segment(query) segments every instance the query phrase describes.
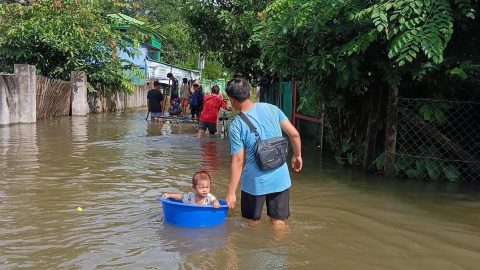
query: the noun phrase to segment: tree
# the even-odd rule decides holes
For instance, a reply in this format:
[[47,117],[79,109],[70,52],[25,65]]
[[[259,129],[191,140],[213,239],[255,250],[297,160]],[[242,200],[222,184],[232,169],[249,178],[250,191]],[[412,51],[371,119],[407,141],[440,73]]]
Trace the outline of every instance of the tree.
[[261,0],[257,1],[247,0],[226,0],[222,1],[212,0],[206,1],[190,0],[186,0],[186,19],[194,30],[199,40],[199,45],[202,52],[215,52],[222,60],[225,66],[234,72],[242,74],[246,77],[254,77],[261,73],[261,62],[259,61],[260,51],[256,43],[252,43],[251,36],[253,35],[255,27],[259,21],[258,13],[263,11],[267,4],[273,1]]
[[184,1],[170,0],[148,0],[136,1],[124,0],[119,4],[107,8],[113,12],[121,12],[148,22],[159,33],[163,36],[162,40],[162,62],[196,70],[200,52],[204,53],[208,56],[205,69],[202,74],[202,77],[208,79],[217,79],[222,77],[226,70],[221,59],[218,54],[209,50],[201,50],[202,38],[195,29],[190,26],[186,20],[187,16],[191,11]]
[[117,57],[119,51],[122,50],[130,54],[135,54],[140,40],[146,38],[141,32],[135,31],[125,33],[115,30],[114,26],[116,22],[106,16],[104,6],[106,2],[102,1],[74,1],[44,0],[25,6],[17,4],[4,4],[0,5],[0,53],[1,70],[9,72],[15,63],[22,63],[36,65],[38,72],[43,75],[54,78],[68,79],[71,71],[76,70],[86,71],[89,77],[89,83],[100,83],[111,89],[127,90],[131,89],[131,85],[124,75],[122,65],[122,60]]
[[[438,96],[446,98],[453,95],[457,96],[472,83],[479,72],[478,50],[479,42],[477,36],[479,24],[474,15],[478,8],[477,2],[472,0],[440,0],[436,1],[390,0],[365,1],[353,0],[334,1],[322,0],[275,0],[259,15],[263,19],[256,27],[252,39],[261,50],[261,63],[268,72],[286,78],[293,77],[302,80],[302,95],[300,107],[305,113],[316,114],[323,103],[327,108],[327,142],[340,160],[348,157],[348,162],[358,162],[363,153],[363,145],[380,131],[385,118],[379,109],[385,102],[386,90],[397,86],[403,96]],[[377,126],[375,134],[367,132],[373,118]],[[373,139],[372,144],[378,143]]]

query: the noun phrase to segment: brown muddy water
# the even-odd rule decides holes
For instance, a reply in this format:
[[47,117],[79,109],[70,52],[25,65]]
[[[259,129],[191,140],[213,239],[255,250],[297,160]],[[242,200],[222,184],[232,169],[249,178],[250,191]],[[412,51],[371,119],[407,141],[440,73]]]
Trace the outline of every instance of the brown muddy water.
[[[228,187],[229,142],[219,137],[197,140],[193,135],[195,131],[193,126],[152,123],[145,123],[145,113],[119,113],[47,120],[36,123],[0,127],[0,269],[402,269],[480,269],[480,194],[472,189],[464,190],[455,185],[392,181],[356,173],[327,162],[322,163],[312,147],[304,146],[304,171],[300,174],[294,174],[291,195],[291,215],[288,231],[272,231],[265,214],[262,223],[251,228],[241,220],[238,207],[230,211],[227,221],[219,227],[203,229],[181,229],[162,223],[162,207],[157,200],[158,195],[167,191],[189,191],[191,174],[201,168],[209,169],[214,180],[212,193],[223,198]],[[78,206],[83,207],[83,212],[76,211]]]

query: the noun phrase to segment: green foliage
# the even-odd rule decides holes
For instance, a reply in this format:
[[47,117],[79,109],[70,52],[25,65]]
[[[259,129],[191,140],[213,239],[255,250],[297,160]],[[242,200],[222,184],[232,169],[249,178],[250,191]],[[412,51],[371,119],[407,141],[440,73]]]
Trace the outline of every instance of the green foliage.
[[337,154],[336,152],[335,158],[338,164],[345,165],[354,165],[356,161],[354,148],[355,146],[350,137],[347,139],[342,139],[341,143],[340,144],[340,150]]
[[186,8],[185,17],[194,31],[201,51],[206,52],[214,52],[218,54],[225,67],[237,73],[241,73],[246,77],[252,76],[261,72],[261,63],[259,60],[259,49],[255,42],[252,42],[251,37],[263,10],[270,1],[263,0],[255,1],[247,0],[209,1],[185,0]]
[[378,171],[382,171],[384,167],[385,161],[385,154],[384,152],[380,154],[373,162],[373,163]]
[[460,174],[457,168],[452,164],[436,159],[440,154],[437,149],[431,147],[427,148],[421,148],[422,156],[429,157],[429,156],[433,158],[419,158],[408,156],[397,156],[396,161],[397,174],[406,176],[409,178],[413,178],[431,180],[437,180],[458,181],[460,178]]
[[[477,22],[473,21],[478,5],[474,0],[455,1],[451,0],[426,1],[414,0],[381,0],[371,1],[349,0],[334,1],[322,0],[277,0],[271,2],[261,14],[259,23],[255,27],[251,40],[257,44],[261,51],[261,65],[263,69],[280,77],[297,78],[302,81],[300,108],[303,112],[317,112],[321,104],[325,104],[327,110],[326,143],[337,156],[343,154],[342,143],[351,137],[355,156],[363,156],[362,151],[367,116],[377,107],[370,104],[379,91],[384,91],[393,86],[399,88],[404,96],[424,96],[441,98],[447,95],[459,95],[479,88],[465,86],[465,92],[458,85],[475,84],[474,79],[479,70],[476,62],[467,62],[475,57],[469,51],[475,51],[479,44],[469,37],[480,30]],[[448,108],[434,108],[425,106],[421,113],[423,118],[440,124],[446,121],[444,114]],[[381,119],[376,119],[381,127]]]
[[3,14],[0,18],[0,38],[0,69],[7,71],[16,63],[25,63],[35,65],[39,73],[48,77],[64,79],[69,79],[71,71],[77,70],[86,71],[92,84],[101,83],[109,89],[116,89],[128,91],[131,87],[123,72],[121,59],[117,57],[119,51],[123,51],[132,55],[137,53],[138,42],[145,37],[139,32],[122,33],[114,29],[115,22],[107,17],[104,9],[106,4],[114,5],[116,1],[100,1],[82,0],[73,1],[43,0],[27,6],[15,4],[0,5]]
[[186,23],[177,21],[175,22],[166,23],[158,26],[158,31],[166,38],[162,43],[162,62],[170,63],[179,66],[197,69],[197,65],[199,50],[199,48],[192,35],[191,31]]
[[183,5],[183,1],[173,0],[138,0],[134,1],[128,0],[124,0],[125,2],[131,4],[127,10],[122,10],[122,12],[129,13],[137,17],[142,17],[146,20],[152,25],[156,25],[159,26],[184,22],[183,18],[184,14],[182,9]]
[[460,174],[456,167],[451,165],[446,166],[442,167],[442,170],[446,178],[450,181],[456,181],[459,179],[460,175]]
[[441,102],[427,102],[421,106],[419,112],[422,119],[426,121],[430,121],[442,125],[446,124],[448,120],[447,119],[444,113],[452,107],[449,104]]
[[162,62],[197,70],[199,55],[201,52],[207,55],[207,59],[205,63],[205,68],[202,73],[202,77],[206,79],[215,79],[222,78],[224,73],[229,73],[223,64],[221,57],[218,57],[219,53],[214,52],[203,46],[205,39],[196,31],[196,27],[192,27],[187,19],[192,13],[191,7],[187,1],[169,0],[150,0],[134,1],[124,0],[124,2],[129,4],[129,8],[118,10],[124,13],[144,20],[154,27],[154,29],[162,35]]
[[[480,40],[474,38],[480,30],[480,24],[475,16],[479,6],[477,0],[376,0],[372,1],[352,0],[279,0],[254,2],[245,0],[209,1],[186,0],[191,12],[187,14],[188,20],[202,38],[200,47],[218,51],[226,65],[250,78],[266,74],[282,79],[297,79],[301,81],[299,112],[318,117],[319,109],[323,104],[326,110],[325,129],[325,142],[341,164],[356,164],[367,144],[374,152],[366,156],[378,156],[382,150],[379,141],[384,135],[386,90],[395,87],[403,97],[433,97],[438,98],[480,96],[478,77],[480,70],[476,52],[480,46]],[[444,178],[455,179],[455,171],[446,164],[436,164],[440,170],[435,171],[433,164],[415,160],[403,170],[404,174],[423,176],[430,178]],[[438,124],[445,123],[448,106],[425,104],[419,113],[423,119]],[[381,168],[384,159],[379,157],[375,163]]]
[[467,60],[460,63],[456,66],[447,71],[447,75],[448,75],[454,78],[460,79],[461,81],[465,81],[475,76],[480,72],[480,64],[474,64],[471,60]]
[[220,61],[214,59],[210,59],[206,59],[205,67],[202,74],[202,78],[204,79],[211,80],[222,79],[226,79],[227,76],[225,76],[229,74],[225,72],[225,69]]
[[474,13],[467,8],[470,1],[460,1],[438,0],[434,1],[406,0],[399,0],[395,1],[377,1],[378,3],[358,13],[354,17],[357,19],[362,19],[370,16],[378,32],[384,32],[387,40],[391,41],[388,54],[389,58],[394,59],[399,66],[401,66],[408,62],[411,63],[421,51],[430,60],[437,64],[443,62],[443,57],[444,51],[453,33],[454,12],[455,4],[457,4],[464,16],[474,18]]

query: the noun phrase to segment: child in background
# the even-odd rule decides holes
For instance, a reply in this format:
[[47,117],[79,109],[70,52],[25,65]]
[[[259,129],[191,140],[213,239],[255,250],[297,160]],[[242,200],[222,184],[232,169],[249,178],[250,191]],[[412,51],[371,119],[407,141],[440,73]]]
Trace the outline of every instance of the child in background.
[[220,205],[218,200],[210,192],[211,182],[211,178],[208,172],[204,171],[198,171],[193,175],[192,180],[192,184],[193,192],[185,193],[165,193],[161,195],[165,198],[171,198],[175,199],[180,200],[184,203],[190,204],[201,205],[213,205],[214,208],[219,208]]
[[189,102],[188,101],[189,98],[191,94],[187,78],[183,78],[181,87],[180,88],[180,95],[182,112],[181,113],[182,115],[186,115],[186,110]]
[[193,85],[193,90],[192,97],[190,105],[191,105],[191,109],[192,119],[198,119],[200,114],[200,100],[201,96],[199,93],[199,84],[195,83]]

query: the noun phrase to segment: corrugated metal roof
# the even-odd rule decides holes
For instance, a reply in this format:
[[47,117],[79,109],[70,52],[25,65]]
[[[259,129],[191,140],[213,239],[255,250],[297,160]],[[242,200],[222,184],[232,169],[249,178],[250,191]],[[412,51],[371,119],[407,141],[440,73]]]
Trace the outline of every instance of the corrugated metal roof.
[[145,23],[141,21],[124,14],[120,13],[116,13],[114,14],[108,14],[107,17],[111,18],[119,22],[121,22],[125,24],[120,27],[127,27],[131,25],[129,24],[144,25],[145,25]]

